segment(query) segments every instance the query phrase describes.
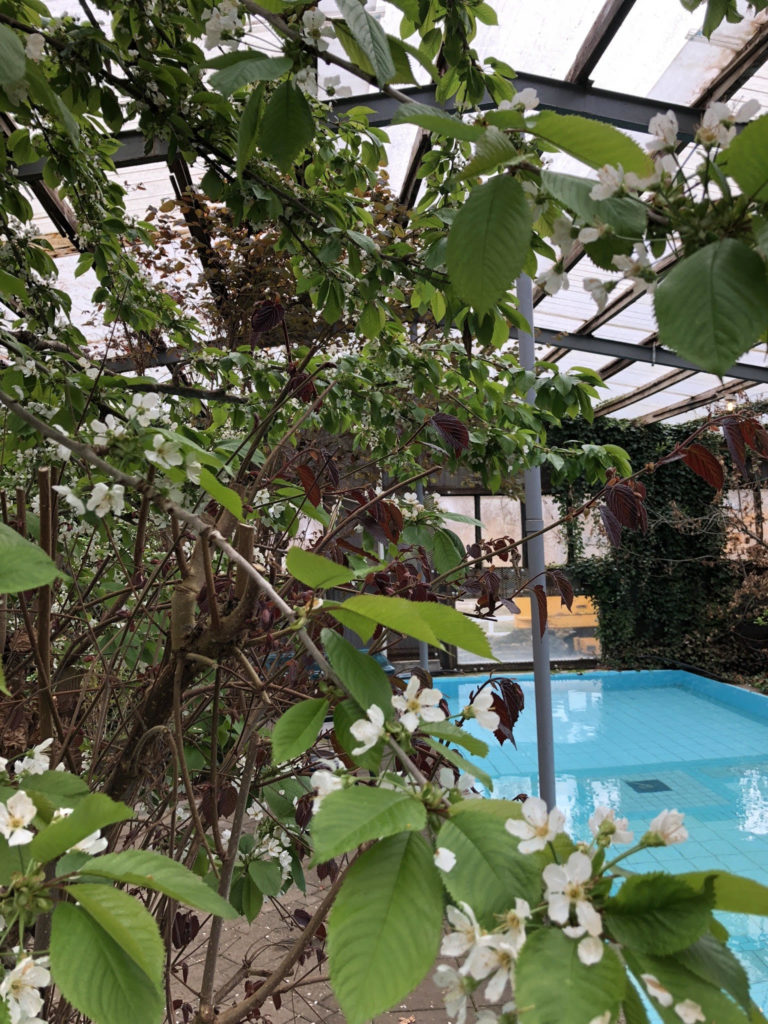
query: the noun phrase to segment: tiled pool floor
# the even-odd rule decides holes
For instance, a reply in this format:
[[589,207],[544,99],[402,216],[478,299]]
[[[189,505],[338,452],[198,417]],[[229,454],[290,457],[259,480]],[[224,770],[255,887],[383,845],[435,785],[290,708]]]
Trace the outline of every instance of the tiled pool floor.
[[[567,816],[569,831],[577,838],[589,837],[587,819],[597,803],[613,807],[625,817],[639,838],[655,814],[668,807],[685,812],[690,839],[681,845],[641,852],[627,862],[628,869],[681,871],[717,868],[768,883],[768,698],[683,672],[591,673],[552,678],[557,804]],[[500,748],[492,737],[485,766],[494,780],[494,796],[511,798],[520,793],[537,794],[536,720],[532,676],[514,675],[525,691],[526,707],[515,730],[517,749],[506,743]],[[730,947],[738,954],[751,977],[753,998],[764,1011],[768,1010],[768,918],[721,915],[731,934]],[[456,710],[468,702],[470,690],[487,676],[435,680]],[[474,731],[487,740],[489,734],[472,723]]]

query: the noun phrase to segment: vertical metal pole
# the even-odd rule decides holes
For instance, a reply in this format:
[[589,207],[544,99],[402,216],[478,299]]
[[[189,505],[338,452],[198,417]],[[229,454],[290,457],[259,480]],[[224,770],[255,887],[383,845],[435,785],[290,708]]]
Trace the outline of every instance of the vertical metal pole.
[[[555,776],[549,644],[549,635],[547,629],[540,635],[538,604],[531,590],[532,631],[539,779],[539,794],[550,809],[555,805]],[[525,538],[543,529],[541,473],[539,466],[524,472],[525,511],[524,530]],[[539,536],[525,542],[528,570],[532,585],[545,583],[545,562],[543,537]],[[528,275],[520,275],[516,285],[520,312],[528,322],[533,333],[533,314],[532,281]],[[524,369],[533,371],[535,366],[534,335],[518,331],[520,363]],[[530,405],[535,405],[535,390],[531,388],[525,398]]]

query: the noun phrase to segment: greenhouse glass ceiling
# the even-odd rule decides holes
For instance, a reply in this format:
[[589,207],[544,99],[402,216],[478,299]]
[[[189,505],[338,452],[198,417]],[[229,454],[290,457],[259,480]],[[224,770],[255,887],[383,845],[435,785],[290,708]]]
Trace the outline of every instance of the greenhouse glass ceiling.
[[[495,0],[499,26],[478,25],[477,50],[481,56],[497,56],[519,71],[518,88],[536,87],[542,106],[610,121],[642,143],[648,139],[647,124],[654,113],[673,108],[681,127],[681,138],[690,137],[705,105],[717,100],[738,103],[754,98],[768,109],[768,10],[756,15],[740,0],[743,22],[723,24],[707,40],[701,32],[704,7],[690,14],[675,0]],[[765,346],[750,350],[723,379],[698,371],[677,356],[657,347],[651,298],[627,284],[613,292],[606,308],[599,315],[590,294],[582,288],[585,277],[610,277],[578,250],[569,269],[569,288],[551,296],[537,290],[535,315],[539,357],[557,361],[561,367],[586,366],[599,372],[605,382],[597,415],[623,416],[640,422],[681,421],[742,402],[768,400],[768,363]],[[172,180],[161,146],[148,156],[139,134],[125,131],[116,158],[116,177],[126,186],[128,211],[140,217],[175,194],[186,183]],[[89,304],[94,285],[88,275],[74,280],[76,257],[67,242],[67,212],[39,179],[39,167],[31,166],[24,171],[36,203],[37,225],[42,234],[63,236],[57,243],[62,281],[74,299],[81,328],[95,344],[102,340]],[[390,186],[408,202],[416,198],[412,163],[418,159],[421,130],[409,124],[388,127]],[[345,107],[362,103],[372,109],[371,121],[386,126],[398,105],[393,97],[362,89],[359,81],[341,72],[341,86],[353,87],[356,96],[337,103]],[[381,0],[369,0],[368,9],[389,32],[397,33],[401,13]],[[552,169],[591,176],[595,174],[569,157],[552,157]],[[264,51],[277,45],[267,26],[253,25],[252,45]],[[75,0],[48,0],[55,15],[81,12]],[[423,86],[405,90],[421,102],[435,102],[426,81]],[[340,71],[322,63],[317,70],[322,96],[323,81]],[[320,5],[328,16],[336,15],[335,4],[323,1]],[[675,260],[671,252],[656,263],[658,270]],[[199,180],[198,168],[190,168],[189,181]],[[540,272],[547,270],[547,262],[540,258]]]

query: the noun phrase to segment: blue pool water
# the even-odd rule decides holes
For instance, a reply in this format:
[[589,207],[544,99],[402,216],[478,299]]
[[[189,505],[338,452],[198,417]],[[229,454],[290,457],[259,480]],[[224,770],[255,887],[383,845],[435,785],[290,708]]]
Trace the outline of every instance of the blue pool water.
[[[679,845],[640,852],[625,864],[629,869],[679,871],[717,868],[752,878],[768,886],[768,697],[680,671],[593,672],[552,678],[557,804],[567,816],[567,828],[575,838],[590,838],[587,820],[596,804],[607,805],[626,817],[637,838],[643,834],[652,818],[666,808],[685,812],[690,839]],[[537,794],[536,719],[532,675],[514,675],[525,691],[526,706],[515,729],[516,749],[506,742],[501,748],[491,737],[491,750],[483,765],[494,780],[494,796],[511,798],[521,792]],[[730,947],[738,954],[751,978],[753,999],[764,1011],[768,1010],[768,918],[722,914],[722,921],[731,933]],[[469,702],[469,692],[488,675],[436,679],[435,683],[447,697],[453,712]],[[469,722],[473,732],[487,740],[490,734]]]

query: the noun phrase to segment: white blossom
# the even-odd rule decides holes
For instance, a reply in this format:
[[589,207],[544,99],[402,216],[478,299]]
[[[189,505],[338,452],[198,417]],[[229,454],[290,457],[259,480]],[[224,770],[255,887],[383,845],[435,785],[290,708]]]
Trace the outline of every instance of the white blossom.
[[588,226],[581,229],[580,230],[577,237],[578,241],[583,244],[589,244],[595,242],[602,237],[606,230],[607,225],[601,225],[597,227],[593,226]]
[[596,964],[602,959],[604,948],[604,944],[599,938],[592,936],[588,936],[580,940],[577,949],[577,954],[579,959],[584,965],[589,966]]
[[599,840],[601,837],[607,846],[611,843],[622,844],[627,844],[632,842],[634,838],[634,833],[628,829],[628,820],[624,818],[616,819],[614,810],[604,806],[597,806],[589,819],[588,824],[593,836]]
[[176,444],[165,438],[161,433],[156,433],[153,438],[153,451],[146,451],[146,458],[163,469],[168,469],[176,466],[180,466],[184,460],[183,456]]
[[589,1024],[610,1024],[612,1013],[609,1009],[602,1014],[596,1016],[590,1020]]
[[624,275],[626,279],[631,281],[637,289],[651,292],[655,289],[656,283],[655,275],[647,252],[642,242],[634,243],[633,249],[634,257],[619,254],[612,256],[612,262]]
[[697,1024],[697,1022],[702,1022],[706,1020],[705,1016],[700,1005],[691,999],[686,999],[674,1005],[675,1012],[685,1024]]
[[564,257],[568,255],[573,247],[574,241],[572,232],[573,224],[566,216],[558,216],[554,222],[550,234],[551,239],[556,246],[561,249]]
[[161,413],[160,396],[154,392],[133,394],[132,404],[126,411],[126,416],[130,419],[136,419],[139,425],[144,427],[148,426],[151,422],[159,417]]
[[10,797],[6,803],[0,802],[0,833],[7,841],[9,846],[25,845],[33,840],[33,832],[25,827],[34,819],[37,812],[35,805],[26,793],[20,790]]
[[485,989],[485,996],[489,1002],[497,1002],[501,997],[508,983],[513,985],[515,964],[517,949],[501,935],[491,934],[482,937],[470,952],[460,972],[478,981],[490,977]]
[[341,75],[330,75],[320,80],[320,85],[326,92],[330,96],[337,98],[347,97],[352,95],[352,88],[347,85],[341,85]]
[[420,719],[427,722],[439,722],[444,720],[446,716],[444,711],[437,706],[444,696],[440,690],[428,688],[420,689],[421,681],[417,675],[412,675],[403,694],[394,694],[391,699],[393,707],[400,712],[400,722],[408,732],[414,732],[418,726]]
[[344,784],[342,778],[327,769],[317,769],[310,777],[310,784],[316,792],[312,805],[313,813],[317,813],[325,796],[342,788]]
[[111,487],[100,481],[94,487],[86,505],[87,511],[94,511],[98,518],[104,518],[110,511],[118,515],[124,510],[124,485],[116,484]]
[[734,121],[738,124],[745,123],[751,119],[760,112],[761,104],[755,97],[740,105],[734,116]]
[[708,148],[715,145],[726,148],[736,135],[736,129],[734,125],[734,115],[727,103],[715,102],[708,107],[704,114],[696,135],[696,141]]
[[676,810],[664,810],[650,822],[648,832],[644,838],[645,845],[671,845],[685,841],[688,837],[688,833],[682,823],[684,815]]
[[505,926],[503,934],[504,940],[514,947],[517,953],[524,943],[526,936],[525,923],[531,916],[531,911],[529,903],[523,899],[516,896],[514,909],[510,909],[504,917],[503,922]]
[[238,27],[240,21],[238,0],[222,0],[218,7],[213,10],[208,17],[206,24],[206,34],[204,43],[205,49],[211,49],[221,44],[224,35],[234,33]]
[[71,488],[65,485],[53,485],[53,490],[57,492],[64,500],[68,504],[81,516],[85,514],[86,509],[84,503]]
[[672,995],[653,974],[647,973],[640,976],[649,994],[655,998],[662,1006],[667,1007],[671,1006],[674,1000]]
[[371,705],[366,712],[367,719],[361,719],[353,723],[350,728],[351,735],[361,744],[350,752],[354,756],[358,756],[368,751],[377,743],[384,733],[384,712],[378,705]]
[[443,997],[447,1015],[456,1024],[465,1024],[467,1008],[467,996],[466,981],[455,968],[445,964],[438,964],[432,979],[436,986],[444,990]]
[[302,24],[301,35],[304,40],[320,52],[326,51],[329,47],[329,40],[335,37],[333,25],[322,12],[316,9],[305,11],[302,17]]
[[126,427],[111,413],[106,415],[104,421],[96,419],[92,420],[90,424],[90,429],[94,436],[94,444],[106,444],[108,437],[116,438],[126,433]]
[[479,941],[483,933],[470,906],[464,902],[460,902],[460,908],[449,904],[446,909],[446,915],[453,931],[443,938],[440,951],[443,956],[459,957],[469,952]]
[[25,51],[27,58],[36,63],[40,61],[44,53],[45,41],[44,37],[39,33],[32,33],[26,37]]
[[517,92],[512,99],[511,103],[513,107],[525,111],[534,109],[540,104],[539,96],[534,88],[528,87]]
[[601,200],[609,198],[615,195],[621,190],[624,179],[624,172],[621,165],[614,167],[610,165],[605,165],[598,170],[599,182],[590,190],[590,197],[594,200]]
[[316,98],[318,91],[317,77],[315,69],[310,67],[305,67],[295,74],[294,79],[294,84],[309,96]]
[[438,847],[435,852],[433,859],[436,866],[444,872],[450,872],[456,864],[456,855],[450,849],[443,847]]
[[[63,461],[68,462],[72,454],[70,449],[64,445],[59,443],[52,439],[47,439],[47,443],[55,452],[57,457]],[[60,432],[64,437],[68,436],[65,430],[59,425],[53,424],[54,429]]]
[[592,873],[592,863],[590,858],[577,850],[571,854],[565,864],[548,864],[544,869],[542,876],[546,886],[545,897],[548,903],[548,912],[551,919],[559,924],[567,925],[572,907],[575,911],[579,928],[570,934],[574,937],[583,934],[584,930],[592,936],[600,935],[602,927],[600,916],[590,902],[586,890],[586,883],[590,880]]
[[602,311],[608,302],[609,292],[604,281],[598,278],[588,277],[583,280],[583,288],[588,291],[598,307],[598,311]]
[[669,109],[666,114],[660,113],[651,118],[649,125],[649,132],[655,137],[645,146],[651,154],[668,151],[676,146],[679,127],[676,115]]
[[188,452],[185,461],[185,470],[187,478],[192,484],[200,484],[200,476],[202,468],[201,464],[192,452]]
[[465,718],[474,718],[482,728],[494,731],[498,728],[500,721],[498,713],[492,710],[493,694],[490,688],[486,686],[472,701],[468,706],[463,709],[462,714]]
[[23,758],[16,768],[17,774],[25,774],[34,775],[41,774],[48,770],[50,765],[50,755],[45,752],[49,749],[54,740],[50,737],[33,747],[32,752]]
[[31,1024],[43,1006],[44,1000],[39,990],[49,986],[51,978],[47,969],[48,957],[36,959],[27,955],[22,957],[13,969],[6,974],[0,983],[0,998],[5,1000],[12,1024]]
[[542,288],[547,294],[552,295],[556,294],[559,290],[567,290],[569,286],[569,280],[567,274],[563,269],[561,263],[557,263],[546,271],[536,279],[536,284]]
[[556,835],[564,830],[565,816],[559,809],[554,808],[548,813],[545,801],[537,797],[529,797],[522,805],[523,820],[508,819],[504,825],[508,832],[521,840],[518,848],[520,853],[524,854],[536,852],[545,849],[547,843],[553,840]]

